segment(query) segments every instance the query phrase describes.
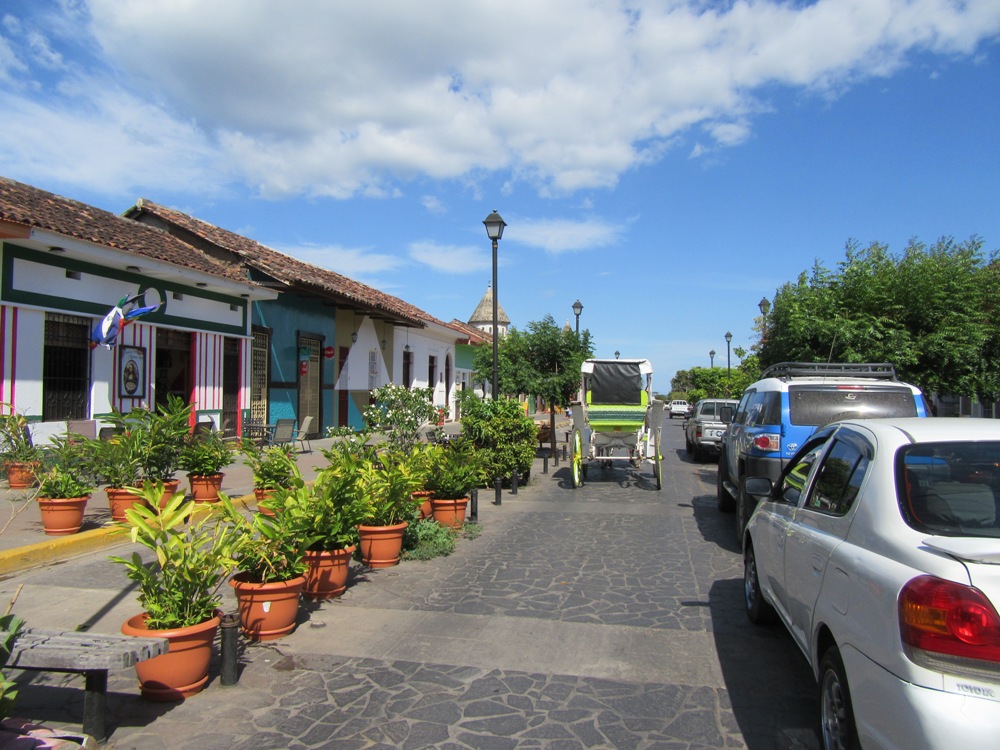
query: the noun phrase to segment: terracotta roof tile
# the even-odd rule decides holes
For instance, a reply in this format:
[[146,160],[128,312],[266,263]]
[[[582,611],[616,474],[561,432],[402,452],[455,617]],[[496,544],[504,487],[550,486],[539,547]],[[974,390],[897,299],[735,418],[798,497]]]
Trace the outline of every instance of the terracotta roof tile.
[[5,177],[0,177],[0,220],[52,232],[84,241],[165,262],[232,280],[247,281],[246,271],[241,264],[226,263],[209,256],[165,232],[127,219],[107,211],[33,187]]
[[335,272],[309,264],[263,245],[253,240],[145,199],[140,199],[136,206],[125,213],[131,218],[140,219],[145,214],[178,228],[209,244],[238,256],[244,263],[276,280],[297,288],[310,288],[314,293],[385,313],[411,323],[434,322],[444,324],[413,305]]

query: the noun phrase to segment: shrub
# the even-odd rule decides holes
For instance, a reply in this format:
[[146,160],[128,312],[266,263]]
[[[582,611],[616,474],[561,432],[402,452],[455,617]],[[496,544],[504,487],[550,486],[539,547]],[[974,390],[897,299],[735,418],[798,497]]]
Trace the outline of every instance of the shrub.
[[516,473],[522,475],[530,470],[535,454],[536,428],[532,420],[526,416],[520,404],[512,399],[484,400],[473,397],[463,400],[462,435],[469,438],[478,451],[483,465],[483,472],[487,482],[496,477],[507,479]]

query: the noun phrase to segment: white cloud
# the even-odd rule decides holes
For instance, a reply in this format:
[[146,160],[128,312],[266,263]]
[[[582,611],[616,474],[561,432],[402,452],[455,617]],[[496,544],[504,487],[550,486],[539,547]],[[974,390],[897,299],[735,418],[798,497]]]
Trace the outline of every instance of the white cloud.
[[[4,19],[10,35],[0,41],[0,83],[16,81],[15,89],[49,92],[28,101],[4,93],[0,157],[23,158],[34,174],[66,171],[67,150],[57,143],[48,153],[36,140],[73,145],[96,142],[100,162],[111,160],[103,185],[170,187],[231,180],[252,185],[261,195],[398,196],[406,181],[426,178],[476,182],[482,176],[501,171],[509,189],[526,180],[543,196],[613,186],[624,172],[658,160],[696,126],[710,139],[691,155],[745,143],[767,87],[788,86],[835,95],[858,80],[892,74],[915,52],[974,55],[981,42],[1000,33],[1000,5],[994,0],[818,0],[805,5],[773,0],[716,4],[695,0],[635,0],[626,8],[610,0],[510,0],[353,3],[298,0],[293,13],[269,0],[91,0],[61,6],[63,23],[27,16]],[[15,157],[26,137],[28,153]]]
[[352,248],[335,245],[326,245],[304,244],[295,246],[268,245],[278,251],[294,257],[306,263],[331,270],[353,279],[372,279],[376,274],[396,270],[406,262],[389,254],[371,252],[368,248]]
[[554,254],[573,251],[589,250],[613,245],[618,241],[624,230],[622,226],[608,223],[597,219],[587,219],[579,221],[568,219],[521,219],[505,230],[504,239],[510,239],[526,245],[537,247]]
[[410,257],[419,262],[439,272],[458,274],[471,273],[478,273],[492,268],[492,256],[479,247],[450,245],[426,241],[412,243],[409,248]]

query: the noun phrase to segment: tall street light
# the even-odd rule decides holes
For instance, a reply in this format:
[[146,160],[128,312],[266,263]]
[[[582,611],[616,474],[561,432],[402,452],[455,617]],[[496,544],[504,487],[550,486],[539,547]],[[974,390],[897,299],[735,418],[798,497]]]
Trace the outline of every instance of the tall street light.
[[579,321],[583,308],[582,303],[577,299],[572,306],[573,311],[575,315],[576,321],[576,334],[578,338],[580,331],[579,326]]
[[762,297],[762,298],[758,304],[758,307],[760,311],[762,316],[766,318],[767,315],[770,308],[770,302],[766,297]]
[[730,345],[733,335],[728,330],[725,335],[725,339],[727,343],[727,378],[731,373]]
[[716,354],[716,352],[714,349],[709,351],[710,359],[710,367],[714,369],[714,358]]
[[506,224],[500,215],[494,210],[483,222],[486,228],[487,233],[492,242],[492,280],[493,296],[492,319],[493,353],[492,392],[493,401],[498,399],[498,301],[497,278],[497,258],[498,242],[501,238]]

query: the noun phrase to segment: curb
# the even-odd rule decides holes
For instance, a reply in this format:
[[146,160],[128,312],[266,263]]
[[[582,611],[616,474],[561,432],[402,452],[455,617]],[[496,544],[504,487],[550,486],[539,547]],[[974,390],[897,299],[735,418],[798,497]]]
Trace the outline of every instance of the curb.
[[[0,578],[31,569],[68,560],[86,554],[108,548],[131,543],[128,534],[110,525],[101,528],[84,531],[64,536],[53,536],[37,543],[0,551]],[[230,498],[235,505],[241,505],[248,508],[256,501],[253,494]]]

